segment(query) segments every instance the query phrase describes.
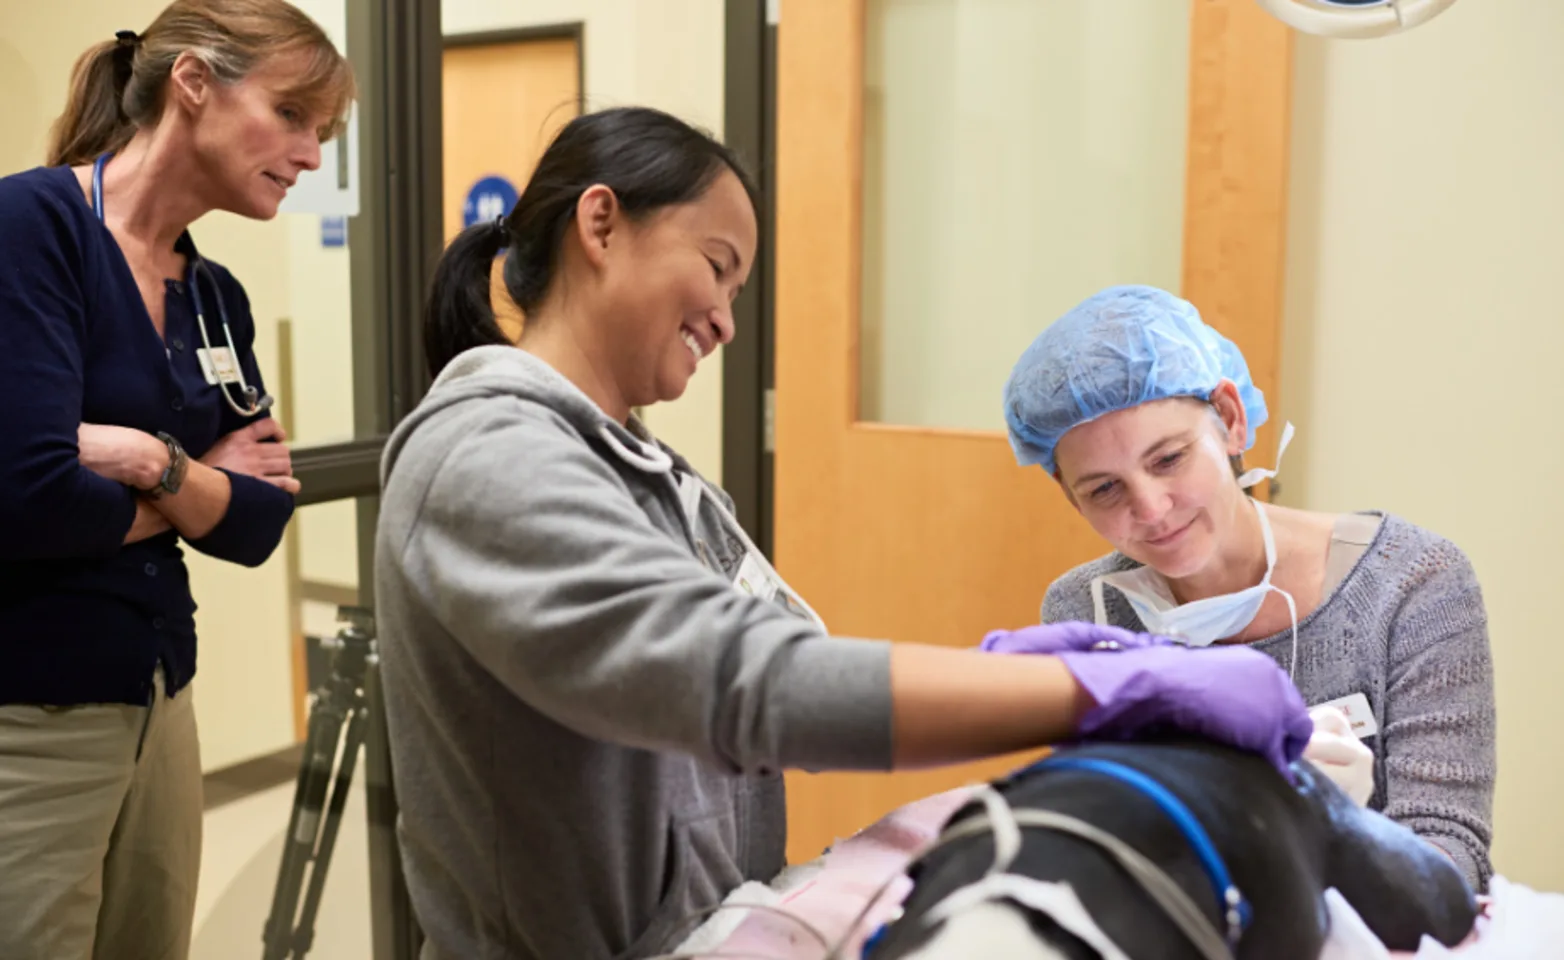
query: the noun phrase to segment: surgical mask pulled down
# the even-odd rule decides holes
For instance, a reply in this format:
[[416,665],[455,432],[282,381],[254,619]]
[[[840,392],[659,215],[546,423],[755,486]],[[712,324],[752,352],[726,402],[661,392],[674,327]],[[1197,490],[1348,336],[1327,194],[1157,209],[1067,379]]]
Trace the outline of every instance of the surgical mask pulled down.
[[[1256,585],[1236,592],[1179,603],[1165,577],[1149,566],[1108,574],[1094,579],[1091,585],[1095,619],[1098,624],[1107,624],[1104,587],[1112,587],[1125,596],[1140,619],[1147,632],[1168,637],[1191,646],[1205,646],[1236,635],[1251,624],[1259,614],[1267,594],[1275,592],[1286,601],[1290,614],[1292,637],[1292,652],[1288,668],[1290,676],[1296,670],[1298,627],[1297,609],[1293,596],[1272,582],[1276,563],[1275,537],[1266,510],[1260,502],[1250,499],[1261,528],[1266,564],[1265,573]],[[1256,469],[1246,473],[1238,482],[1246,488],[1275,475],[1277,471]],[[1277,468],[1292,434],[1292,424],[1287,424],[1277,459]]]

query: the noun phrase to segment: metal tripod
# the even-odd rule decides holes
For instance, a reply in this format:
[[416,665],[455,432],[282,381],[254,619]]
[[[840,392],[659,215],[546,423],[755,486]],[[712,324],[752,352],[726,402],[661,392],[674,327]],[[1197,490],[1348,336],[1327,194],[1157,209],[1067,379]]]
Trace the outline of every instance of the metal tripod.
[[[372,611],[354,607],[339,607],[338,619],[347,624],[334,638],[323,639],[320,645],[332,655],[329,677],[313,694],[307,737],[271,910],[264,929],[264,960],[302,959],[313,945],[316,917],[354,768],[364,739],[368,705],[366,694],[368,675],[378,665]],[[327,808],[326,792],[336,768],[335,785]],[[311,873],[305,890],[305,873]]]

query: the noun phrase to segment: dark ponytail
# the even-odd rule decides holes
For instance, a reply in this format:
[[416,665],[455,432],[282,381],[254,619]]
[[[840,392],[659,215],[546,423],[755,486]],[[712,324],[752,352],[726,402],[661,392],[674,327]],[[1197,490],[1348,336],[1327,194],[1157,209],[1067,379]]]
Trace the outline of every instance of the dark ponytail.
[[628,106],[579,116],[566,125],[548,147],[513,210],[501,222],[475,225],[458,236],[446,250],[436,270],[424,312],[424,342],[428,369],[434,377],[460,352],[478,346],[511,342],[497,324],[490,296],[492,259],[503,249],[507,253],[502,275],[508,294],[525,315],[542,303],[552,284],[562,241],[574,219],[578,200],[588,188],[600,184],[612,189],[622,210],[632,219],[648,216],[662,208],[696,201],[724,169],[734,172],[754,205],[759,192],[735,154],[708,134],[661,111]]
[[507,230],[499,221],[476,224],[460,233],[446,249],[437,266],[424,310],[423,323],[425,353],[430,375],[435,376],[457,354],[477,346],[503,344],[510,342],[496,322],[491,300],[491,272],[494,259],[507,245]]

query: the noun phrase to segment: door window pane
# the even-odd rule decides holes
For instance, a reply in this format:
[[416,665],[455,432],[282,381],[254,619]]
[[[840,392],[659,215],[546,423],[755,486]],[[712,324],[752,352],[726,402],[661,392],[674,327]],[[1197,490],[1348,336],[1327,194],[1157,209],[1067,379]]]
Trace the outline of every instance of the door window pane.
[[1003,430],[1000,390],[1016,357],[1049,321],[1103,285],[1137,282],[1179,288],[1186,133],[1189,6],[1162,0],[868,0],[865,83],[863,270],[860,346],[860,420],[934,427]]

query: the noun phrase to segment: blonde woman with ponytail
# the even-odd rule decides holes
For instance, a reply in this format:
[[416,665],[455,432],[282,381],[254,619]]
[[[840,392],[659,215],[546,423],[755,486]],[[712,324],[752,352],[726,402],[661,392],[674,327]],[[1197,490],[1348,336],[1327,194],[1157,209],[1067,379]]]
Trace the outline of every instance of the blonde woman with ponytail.
[[[183,959],[189,948],[201,844],[201,769],[190,687],[196,664],[195,608],[183,548],[252,567],[265,561],[279,542],[298,489],[282,431],[270,417],[253,349],[254,325],[244,288],[226,269],[200,258],[187,228],[211,210],[270,220],[299,174],[320,164],[320,144],[337,133],[355,89],[349,66],[317,24],[284,0],[177,0],[140,33],[123,29],[81,55],[43,167],[0,178],[0,448],[0,953],[7,960]],[[254,392],[231,393],[240,373]]]

